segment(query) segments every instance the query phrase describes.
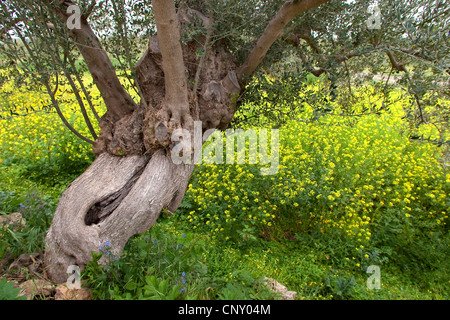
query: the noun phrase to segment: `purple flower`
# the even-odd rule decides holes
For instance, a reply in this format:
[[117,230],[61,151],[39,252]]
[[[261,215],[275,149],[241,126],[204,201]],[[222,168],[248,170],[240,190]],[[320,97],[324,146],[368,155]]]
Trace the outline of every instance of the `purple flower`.
[[184,273],[186,272],[182,272],[182,277],[185,277],[186,274]]
[[181,235],[183,236],[184,239],[186,236],[186,234]]
[[19,203],[20,207],[24,208],[26,206],[24,204],[20,203],[20,205]]
[[183,292],[185,289],[186,288],[181,288],[179,292]]

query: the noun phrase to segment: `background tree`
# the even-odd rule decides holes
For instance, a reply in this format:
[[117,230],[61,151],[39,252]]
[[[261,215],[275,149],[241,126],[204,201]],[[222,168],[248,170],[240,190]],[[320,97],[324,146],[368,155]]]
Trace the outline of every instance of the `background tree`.
[[[177,129],[186,129],[193,135],[194,121],[202,121],[202,130],[223,129],[250,119],[259,119],[261,114],[268,115],[282,124],[291,113],[279,108],[281,99],[289,99],[296,109],[299,94],[310,75],[323,78],[326,86],[319,98],[325,105],[318,113],[334,111],[328,108],[327,99],[339,96],[348,116],[355,113],[353,87],[362,85],[373,74],[387,75],[385,81],[374,86],[385,98],[381,105],[371,108],[387,108],[390,102],[391,78],[396,79],[413,99],[407,107],[412,125],[433,123],[441,134],[439,143],[445,143],[449,108],[440,99],[448,95],[449,62],[448,58],[449,6],[443,1],[378,1],[382,16],[380,29],[373,29],[366,23],[371,16],[368,1],[291,0],[283,1],[186,0],[182,1],[147,0],[53,1],[22,1],[8,0],[1,3],[0,32],[2,68],[8,72],[1,81],[14,80],[19,87],[46,92],[54,109],[68,128],[81,139],[91,144],[97,157],[93,164],[69,186],[62,196],[47,236],[46,262],[49,276],[57,282],[65,282],[67,266],[74,264],[84,266],[91,258],[91,251],[98,251],[99,245],[108,241],[114,245],[112,253],[119,255],[130,236],[150,229],[164,209],[172,214],[181,204],[194,164],[175,165],[171,159],[172,135]],[[60,86],[68,86],[78,103],[90,135],[84,137],[72,127],[61,110],[64,102],[56,95]],[[101,115],[91,97],[91,80],[100,92],[107,111]],[[263,99],[260,93],[265,91],[271,93]],[[95,122],[102,128],[96,133]]]

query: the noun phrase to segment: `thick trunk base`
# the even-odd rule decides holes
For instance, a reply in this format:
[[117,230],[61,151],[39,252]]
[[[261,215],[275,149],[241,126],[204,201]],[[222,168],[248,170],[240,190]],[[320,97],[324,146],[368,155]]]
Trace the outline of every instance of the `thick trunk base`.
[[105,153],[100,155],[90,167],[79,177],[75,180],[63,194],[56,210],[52,224],[46,236],[46,247],[45,260],[48,275],[54,282],[61,283],[66,282],[68,277],[66,272],[69,265],[77,265],[82,269],[92,258],[91,251],[99,253],[101,245],[108,241],[111,245],[111,253],[119,256],[129,238],[134,235],[144,232],[152,227],[164,207],[171,212],[175,211],[181,202],[187,187],[188,181],[193,169],[193,165],[175,165],[170,156],[163,150],[155,152],[152,156],[136,156],[119,157]]

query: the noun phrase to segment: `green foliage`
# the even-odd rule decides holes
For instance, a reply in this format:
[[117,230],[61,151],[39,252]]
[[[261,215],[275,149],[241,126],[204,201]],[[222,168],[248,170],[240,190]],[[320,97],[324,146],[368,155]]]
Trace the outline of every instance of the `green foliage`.
[[26,296],[18,296],[19,292],[20,294],[20,289],[18,288],[14,288],[14,287],[13,283],[8,282],[7,279],[0,279],[0,300],[26,300]]
[[[167,299],[192,297],[202,293],[193,288],[191,283],[206,273],[207,269],[202,260],[202,255],[204,248],[204,242],[200,239],[194,239],[192,234],[174,234],[166,232],[155,225],[149,232],[131,239],[120,257],[113,257],[107,247],[103,247],[103,252],[99,254],[93,254],[94,260],[87,266],[83,276],[91,288],[94,288],[94,297],[104,299]],[[100,257],[107,255],[110,264],[104,267],[99,266]]]
[[327,277],[324,282],[325,286],[331,293],[334,296],[338,299],[347,299],[351,297],[352,295],[352,291],[355,285],[355,281],[354,277],[347,278],[335,277]]
[[261,277],[257,278],[250,272],[246,270],[238,270],[231,273],[231,277],[233,278],[233,282],[229,282],[219,291],[218,296],[218,300],[271,300],[278,296],[267,287],[264,283],[264,279]]
[[[257,274],[269,276],[273,272],[278,280],[297,291],[302,297],[320,299],[384,298],[406,296],[413,298],[434,297],[438,299],[448,295],[445,276],[448,265],[448,213],[450,185],[448,168],[443,161],[445,149],[437,145],[417,143],[415,139],[408,139],[410,131],[404,121],[403,99],[393,96],[389,108],[377,111],[370,115],[351,117],[338,117],[341,106],[336,102],[330,104],[334,111],[316,118],[314,103],[298,116],[306,121],[292,121],[280,128],[280,165],[278,173],[272,176],[259,175],[260,165],[217,165],[204,163],[197,167],[178,213],[174,218],[198,232],[209,234],[220,252],[216,257],[214,249],[208,249],[208,263],[214,271],[215,278],[231,280],[237,277],[232,270],[257,270]],[[371,291],[366,288],[367,275],[364,271],[371,265],[379,265],[383,271],[382,282],[387,290]],[[223,297],[240,297],[249,291],[234,282],[223,286]],[[433,126],[420,128],[423,134],[433,139],[438,133]],[[368,94],[362,91],[358,108],[363,109],[367,107]],[[394,289],[401,283],[411,283],[411,287],[402,293]],[[280,269],[274,266],[283,265]]]
[[[88,167],[95,157],[89,144],[81,141],[69,131],[62,126],[58,117],[55,113],[42,113],[4,120],[0,120],[0,128],[2,135],[0,140],[2,165],[6,166],[11,171],[15,170],[20,177],[41,184],[45,184],[51,187],[62,185],[69,183]],[[42,103],[40,99],[34,101],[32,93],[23,96],[18,93],[14,96],[8,98],[13,101],[20,99],[30,99],[29,103]],[[75,114],[68,119],[75,128],[82,128],[81,115]],[[70,110],[72,106],[68,105],[66,110]]]
[[[273,299],[277,296],[263,284],[263,277],[242,269],[233,270],[230,274],[231,278],[224,277],[224,264],[213,266],[210,261],[210,256],[220,257],[222,249],[209,245],[196,235],[191,233],[181,234],[177,231],[171,230],[171,222],[155,225],[150,231],[133,239],[127,245],[122,257],[111,257],[110,252],[110,246],[104,246],[102,252],[98,254],[93,253],[93,259],[86,267],[82,277],[93,291],[95,299],[138,300],[209,299],[230,299],[235,296],[241,299]],[[109,264],[101,267],[100,259],[107,255]],[[204,255],[207,250],[211,253]]]
[[177,285],[169,286],[170,279],[164,278],[166,279],[159,279],[154,275],[146,276],[145,279],[146,284],[142,288],[139,292],[137,298],[139,300],[174,300],[181,294],[180,289],[181,291],[181,285]]
[[20,212],[25,223],[25,227],[19,227],[17,231],[13,231],[13,226],[6,228],[4,225],[0,226],[0,259],[7,254],[11,254],[15,257],[23,253],[32,253],[40,251],[44,248],[44,239],[51,222],[52,215],[56,206],[55,200],[48,196],[39,194],[35,192],[29,193],[23,198],[17,197],[15,192],[0,192],[0,199],[4,200],[0,203],[0,212]]
[[[390,111],[354,119],[350,127],[337,116],[322,116],[320,122],[291,122],[280,129],[280,165],[276,175],[261,176],[259,170],[262,165],[218,165],[205,163],[199,166],[191,182],[181,209],[184,214],[181,218],[194,228],[209,231],[212,236],[241,245],[246,241],[255,241],[260,236],[266,239],[278,238],[287,232],[319,233],[346,243],[359,252],[382,237],[394,237],[393,241],[401,246],[413,241],[417,233],[444,232],[448,219],[448,199],[449,185],[448,174],[439,162],[443,149],[429,144],[416,144],[397,131],[403,129],[401,105],[392,105]],[[352,256],[347,247],[345,253]],[[436,131],[429,131],[432,136]]]
[[308,85],[317,80],[308,78],[308,72],[302,69],[299,63],[292,62],[284,65],[282,70],[272,71],[269,75],[265,72],[259,72],[253,80],[248,84],[237,113],[236,113],[231,126],[239,128],[248,126],[255,127],[263,127],[267,126],[280,127],[303,112],[307,96],[310,103],[313,97],[307,94]]

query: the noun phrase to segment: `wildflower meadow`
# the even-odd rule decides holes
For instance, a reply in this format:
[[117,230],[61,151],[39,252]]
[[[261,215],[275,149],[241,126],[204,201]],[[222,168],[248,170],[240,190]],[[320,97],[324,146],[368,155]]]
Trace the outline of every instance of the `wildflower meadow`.
[[[276,129],[279,136],[278,150],[267,146],[280,156],[275,174],[261,174],[261,168],[271,166],[265,162],[249,163],[248,155],[242,154],[247,163],[216,163],[212,161],[219,149],[212,149],[210,143],[226,142],[225,132],[216,132],[204,146],[204,160],[196,165],[183,201],[176,213],[163,212],[156,225],[150,230],[131,239],[121,256],[111,254],[112,242],[100,244],[100,253],[93,253],[93,258],[81,274],[82,283],[93,291],[93,298],[101,299],[279,299],[277,295],[264,286],[264,278],[273,278],[297,294],[296,299],[449,299],[449,251],[448,220],[450,201],[450,171],[445,148],[432,143],[410,139],[402,107],[405,100],[399,92],[394,92],[399,98],[390,108],[379,113],[346,118],[334,113],[313,120],[314,106],[307,107]],[[34,92],[22,93],[11,88],[12,95],[1,104],[16,105],[18,110],[28,110],[18,115],[4,110],[0,122],[0,211],[3,216],[18,211],[26,222],[25,228],[13,231],[2,228],[0,234],[0,259],[10,261],[21,254],[43,251],[45,233],[62,192],[95,159],[90,146],[73,135],[65,128],[55,112],[38,107],[48,103],[45,97]],[[70,123],[81,132],[86,132],[79,112],[69,104],[65,108],[71,111]],[[368,285],[373,267],[379,268],[378,288]],[[422,126],[422,134],[432,137],[438,134],[432,127]],[[248,152],[256,141],[246,141],[245,148],[236,152]],[[97,262],[106,258],[109,262],[107,267],[101,267]],[[362,93],[359,102],[363,107],[367,99]],[[250,124],[243,129],[261,129]]]

